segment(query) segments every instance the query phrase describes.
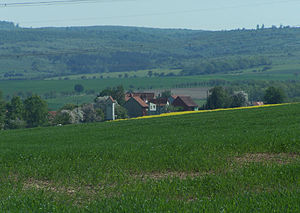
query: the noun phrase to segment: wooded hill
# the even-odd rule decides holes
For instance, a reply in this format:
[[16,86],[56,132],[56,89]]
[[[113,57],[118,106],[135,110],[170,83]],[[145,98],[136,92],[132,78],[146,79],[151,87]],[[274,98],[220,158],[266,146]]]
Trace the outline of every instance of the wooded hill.
[[[267,66],[273,63],[289,63],[295,61],[300,52],[300,28],[294,28],[286,27],[252,30],[212,31],[200,31],[180,29],[160,29],[129,27],[116,27],[108,26],[52,28],[21,28],[9,22],[0,22],[0,79],[42,79],[48,77],[78,74],[113,72],[122,72],[155,68],[182,69],[181,75],[188,75],[214,73],[222,73],[234,70],[250,68],[258,66]],[[204,62],[208,68],[200,70],[194,67],[203,66]]]

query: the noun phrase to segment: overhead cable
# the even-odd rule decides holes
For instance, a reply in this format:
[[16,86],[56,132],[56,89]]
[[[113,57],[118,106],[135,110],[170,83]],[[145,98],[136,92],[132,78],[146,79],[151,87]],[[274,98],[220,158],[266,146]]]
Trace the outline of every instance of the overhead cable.
[[131,0],[53,0],[51,1],[47,1],[29,2],[16,2],[0,3],[0,7],[19,7],[38,6],[45,6],[58,5],[75,4],[94,3],[114,2],[117,2],[124,1],[122,2],[129,1]]

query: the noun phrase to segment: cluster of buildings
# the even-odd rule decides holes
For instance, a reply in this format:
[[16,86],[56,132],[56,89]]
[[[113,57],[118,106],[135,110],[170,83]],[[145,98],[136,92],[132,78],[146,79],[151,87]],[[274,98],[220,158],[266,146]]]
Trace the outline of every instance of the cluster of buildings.
[[[198,105],[194,102],[190,96],[178,95],[171,95],[168,97],[156,97],[155,93],[149,92],[139,92],[137,93],[126,93],[124,99],[125,97],[125,103],[123,106],[127,111],[128,117],[138,117],[152,115],[158,115],[164,113],[175,111],[198,111]],[[60,111],[60,114],[64,113],[69,115],[70,119],[70,123],[79,123],[85,120],[97,121],[98,117],[94,115],[97,109],[101,109],[104,114],[104,120],[114,120],[119,118],[116,109],[119,105],[111,96],[104,96],[102,97],[97,97],[94,103],[90,104],[83,105],[72,110],[64,110]],[[245,95],[247,105],[257,106],[265,104],[258,101],[249,103]],[[49,117],[53,120],[57,116],[57,112],[49,112]],[[103,118],[99,119],[103,121]]]
[[198,111],[198,105],[194,102],[190,96],[175,96],[173,95],[169,97],[155,97],[155,93],[125,93],[125,100],[126,102],[124,106],[127,109],[129,117],[137,117],[151,115],[155,115],[168,112],[175,109],[185,111]]

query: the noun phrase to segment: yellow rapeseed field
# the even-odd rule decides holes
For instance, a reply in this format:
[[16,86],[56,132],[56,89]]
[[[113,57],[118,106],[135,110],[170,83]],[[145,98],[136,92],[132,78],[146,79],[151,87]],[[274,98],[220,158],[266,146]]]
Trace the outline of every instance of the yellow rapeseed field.
[[213,112],[219,111],[236,110],[245,109],[258,108],[276,106],[292,104],[290,103],[285,103],[281,104],[269,104],[257,106],[238,107],[234,108],[224,108],[209,110],[190,111],[185,111],[175,112],[165,113],[158,115],[154,115],[131,118],[123,119],[118,119],[114,120],[114,122],[117,121],[129,120],[140,119],[158,118],[160,117],[173,116],[181,115],[198,113]]

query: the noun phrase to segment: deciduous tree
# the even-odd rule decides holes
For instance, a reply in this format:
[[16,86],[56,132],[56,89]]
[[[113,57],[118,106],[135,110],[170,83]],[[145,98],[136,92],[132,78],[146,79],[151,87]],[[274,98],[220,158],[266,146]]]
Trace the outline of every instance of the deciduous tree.
[[28,127],[33,127],[42,126],[46,124],[48,119],[48,110],[46,102],[36,95],[34,95],[32,96],[27,98],[24,102],[24,118],[26,122]]
[[6,108],[7,111],[6,115],[5,124],[5,129],[14,129],[23,128],[27,125],[26,124],[23,118],[24,112],[24,105],[20,97],[16,96],[11,99],[10,103],[7,103]]
[[213,88],[209,91],[210,93],[210,94],[207,99],[207,101],[206,108],[211,109],[224,108],[229,107],[231,102],[230,97],[228,93],[223,87],[218,86]]
[[84,91],[84,89],[83,85],[79,84],[76,84],[74,87],[75,92],[80,93]]
[[247,100],[245,94],[241,92],[240,92],[238,93],[237,93],[232,96],[232,100],[231,107],[239,107],[246,106],[247,104]]
[[285,98],[285,94],[283,90],[280,88],[276,88],[272,86],[270,87],[265,91],[264,100],[267,104],[274,104],[283,103]]

